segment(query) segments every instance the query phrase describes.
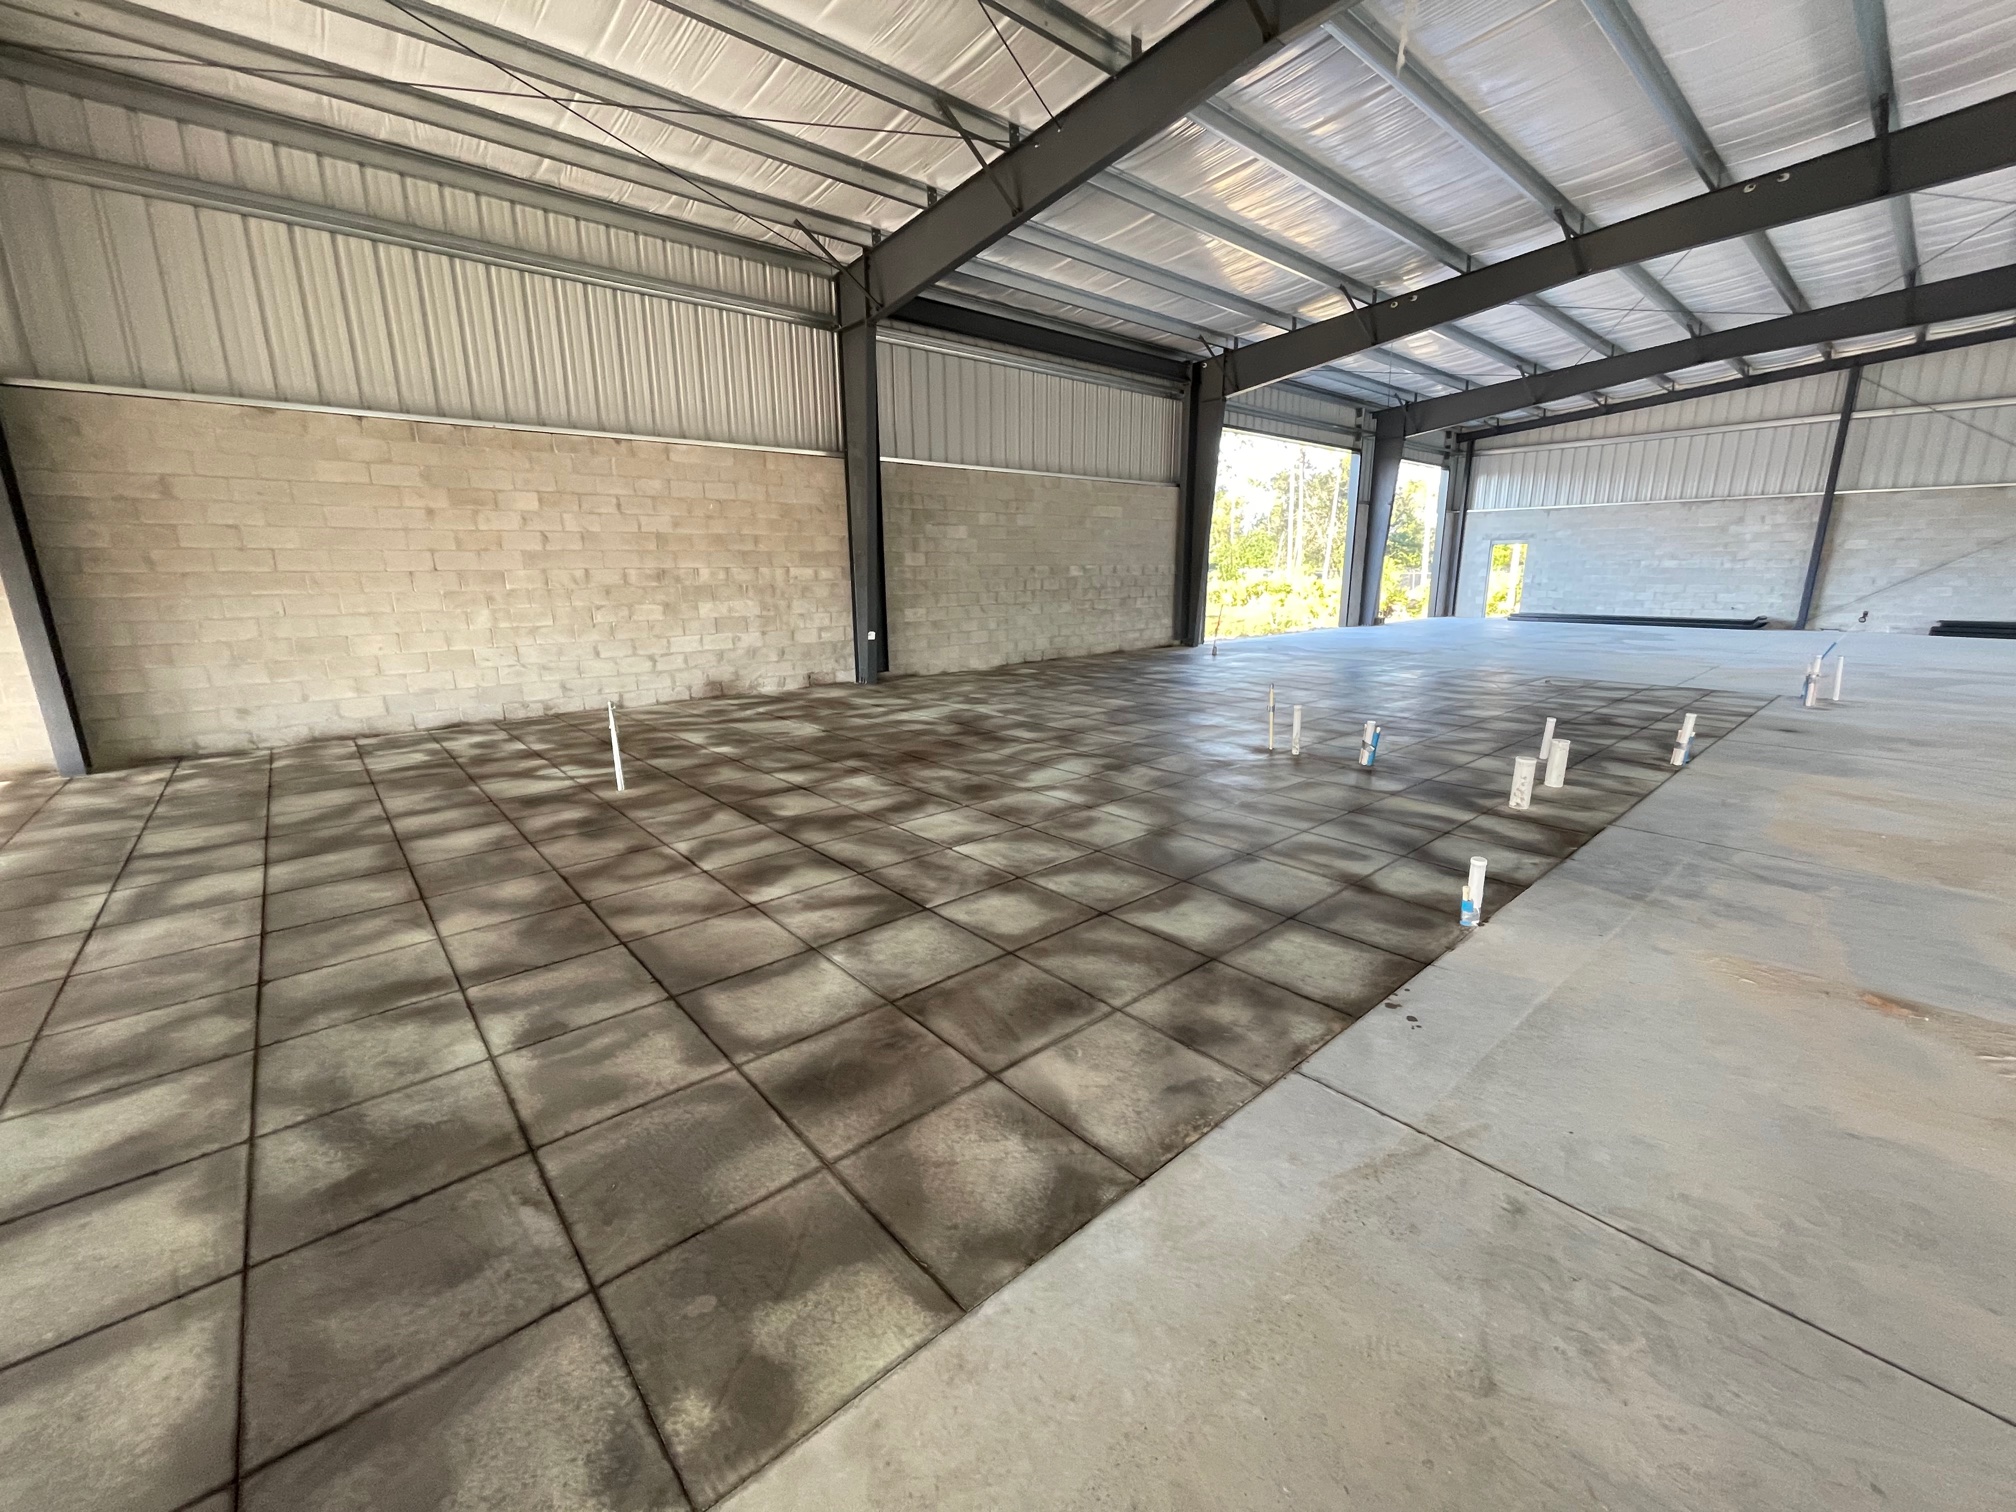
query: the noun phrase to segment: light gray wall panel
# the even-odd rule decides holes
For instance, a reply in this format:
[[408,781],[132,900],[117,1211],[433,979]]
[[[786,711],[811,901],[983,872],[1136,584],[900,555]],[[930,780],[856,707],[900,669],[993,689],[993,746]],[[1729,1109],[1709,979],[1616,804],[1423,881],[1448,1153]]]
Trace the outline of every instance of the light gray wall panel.
[[838,445],[832,336],[808,324],[270,219],[16,171],[0,171],[0,261],[22,324],[5,376],[830,452]]
[[879,346],[879,389],[884,457],[890,459],[1152,483],[1176,482],[1182,421],[1181,401],[1168,385],[973,344],[899,331],[885,336]]

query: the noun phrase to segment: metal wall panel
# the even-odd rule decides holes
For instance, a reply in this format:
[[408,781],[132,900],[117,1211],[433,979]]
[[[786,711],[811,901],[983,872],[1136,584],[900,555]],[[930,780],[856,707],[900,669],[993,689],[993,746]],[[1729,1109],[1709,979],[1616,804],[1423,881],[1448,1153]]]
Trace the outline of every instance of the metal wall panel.
[[1822,486],[1833,432],[1830,416],[1817,421],[1760,425],[1731,430],[1698,430],[1669,435],[1477,451],[1473,480],[1472,510],[1772,497],[1818,492]]
[[[1479,444],[1473,509],[1495,509],[1788,496],[1819,493],[1835,431],[1844,375],[1834,372],[1488,440]],[[2016,340],[1986,343],[1867,367],[1842,472],[1842,492],[1897,491],[2016,483]]]
[[740,298],[831,317],[831,279],[783,258],[742,256],[677,236],[677,221],[664,220],[668,235],[659,236],[448,185],[420,176],[367,167],[339,156],[280,146],[251,136],[183,122],[0,77],[0,138],[132,168],[183,176],[221,187],[277,195],[336,211],[370,216],[489,243],[500,248],[565,258]]
[[1182,418],[1180,398],[1170,386],[1115,373],[1006,352],[998,348],[895,331],[884,335],[877,360],[884,458],[1174,485],[1178,477]]
[[833,335],[811,325],[304,226],[15,171],[0,171],[0,260],[19,327],[4,375],[694,440],[832,451],[838,447]]
[[1303,388],[1274,385],[1237,396],[1227,404],[1226,423],[1232,428],[1316,444],[1349,449],[1359,445],[1362,414],[1359,407],[1340,399],[1331,399]]

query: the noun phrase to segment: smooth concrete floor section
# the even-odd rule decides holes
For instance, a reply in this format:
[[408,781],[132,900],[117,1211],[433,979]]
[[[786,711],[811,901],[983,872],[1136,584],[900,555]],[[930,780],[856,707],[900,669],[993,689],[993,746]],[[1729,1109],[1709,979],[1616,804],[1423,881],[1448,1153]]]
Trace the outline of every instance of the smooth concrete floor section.
[[1780,699],[1507,906],[1464,949],[1447,956],[884,1380],[723,1504],[739,1512],[1031,1508],[2005,1509],[2016,1502],[2016,686],[2016,646],[1851,635],[1844,703],[1798,708],[1801,670],[1824,636],[1444,622],[1298,637],[1305,653],[1413,666],[1737,689]]

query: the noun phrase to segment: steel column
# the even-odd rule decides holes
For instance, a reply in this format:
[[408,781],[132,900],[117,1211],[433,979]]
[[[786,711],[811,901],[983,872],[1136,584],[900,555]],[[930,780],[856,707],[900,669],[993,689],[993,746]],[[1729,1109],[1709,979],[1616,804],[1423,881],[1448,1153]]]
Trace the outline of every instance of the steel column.
[[868,318],[860,288],[843,274],[837,285],[840,326],[838,340],[840,402],[847,508],[856,682],[872,685],[888,667],[887,627],[880,462],[876,324]]
[[1443,508],[1435,539],[1435,553],[1429,611],[1431,616],[1447,617],[1454,614],[1460,574],[1463,538],[1470,503],[1474,460],[1474,441],[1460,437],[1456,439],[1444,493]]
[[6,494],[5,518],[0,518],[0,587],[4,589],[40,711],[56,770],[68,778],[89,772],[89,753],[35,550],[30,525],[4,432],[0,427],[0,483]]
[[1399,411],[1390,410],[1377,413],[1374,439],[1365,471],[1366,485],[1352,519],[1344,589],[1345,624],[1355,626],[1378,623],[1379,597],[1386,549],[1400,466],[1403,460],[1406,431]]
[[1817,588],[1845,455],[1853,413],[1858,399],[1863,367],[1857,366],[1849,369],[1844,386],[1843,399],[1806,570],[1795,628],[1807,629]]
[[1224,399],[1205,399],[1193,378],[1185,394],[1185,444],[1176,549],[1176,581],[1174,599],[1174,639],[1181,645],[1194,646],[1203,643],[1209,629],[1205,623],[1210,539],[1225,408]]

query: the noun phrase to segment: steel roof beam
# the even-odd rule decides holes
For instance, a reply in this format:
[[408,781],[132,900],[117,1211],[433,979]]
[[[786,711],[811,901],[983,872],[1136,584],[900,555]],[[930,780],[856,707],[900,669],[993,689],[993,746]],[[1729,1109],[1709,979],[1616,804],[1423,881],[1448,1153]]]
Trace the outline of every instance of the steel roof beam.
[[2016,310],[2016,264],[2001,267],[1819,308],[1459,394],[1406,404],[1401,415],[1408,433],[1437,430],[1494,417],[1513,409],[1561,401],[1586,393],[1739,356],[1749,356]]
[[2016,164],[2016,94],[2006,94],[1812,159],[1524,253],[1461,276],[1225,354],[1208,365],[1207,381],[1229,393],[1259,387],[1361,351],[1605,271],[1888,199],[1896,194],[1928,189]]
[[[1887,134],[1901,125],[1901,109],[1895,82],[1885,0],[1853,0],[1872,124],[1879,137]],[[1907,286],[1920,278],[1920,259],[1912,209],[1908,196],[1899,196],[1889,203],[1900,270]]]
[[658,163],[645,156],[442,97],[418,87],[394,83],[314,57],[250,41],[223,30],[170,16],[124,0],[72,0],[58,13],[41,10],[27,0],[0,0],[0,5],[23,14],[198,61],[217,63],[255,73],[263,70],[308,76],[284,79],[287,86],[389,113],[703,204],[712,203],[763,224],[789,226],[798,222],[817,234],[858,246],[873,239],[870,227]]
[[1333,9],[1336,0],[1213,0],[1134,63],[1096,86],[860,256],[841,276],[842,326],[857,318],[849,303],[858,299],[859,317],[871,319],[912,297],[1141,145],[1215,93],[1304,34]]
[[[1461,272],[1476,266],[1476,258],[1300,150],[1239,111],[1214,101],[1190,113],[1197,123],[1259,157],[1323,197]],[[1123,65],[1129,50],[1116,37],[1065,7],[1060,0],[988,0],[989,4],[1046,39],[1094,65],[1110,69]],[[1614,353],[1622,348],[1549,302],[1529,301],[1532,311],[1595,352]],[[1492,343],[1493,351],[1477,344],[1485,339],[1467,331],[1454,338],[1521,371],[1539,371],[1541,364]],[[1333,274],[1320,280],[1363,301],[1378,296],[1362,283]],[[1306,269],[1282,263],[1308,276]],[[1271,252],[1249,247],[1263,257]],[[1138,196],[1121,195],[1137,204]]]
[[[1377,24],[1354,9],[1330,18],[1323,29],[1402,95],[1562,225],[1565,235],[1580,234],[1592,225],[1586,213],[1511,146],[1441,80],[1412,58],[1401,60],[1397,44]],[[1700,334],[1708,325],[1644,267],[1634,265],[1618,271],[1648,300],[1689,334]]]
[[[1704,182],[1711,189],[1723,187],[1733,181],[1729,169],[1627,0],[1584,0],[1584,4]],[[1743,240],[1782,301],[1794,312],[1808,308],[1808,302],[1769,237],[1759,231]]]
[[1903,343],[1781,367],[1754,371],[1745,377],[1689,386],[1677,391],[1612,402],[1604,402],[1464,431],[1460,434],[1473,440],[1526,432],[1600,416],[1623,413],[1789,381],[1810,376],[1887,363],[2016,338],[2016,325],[2002,324],[1994,327]]

